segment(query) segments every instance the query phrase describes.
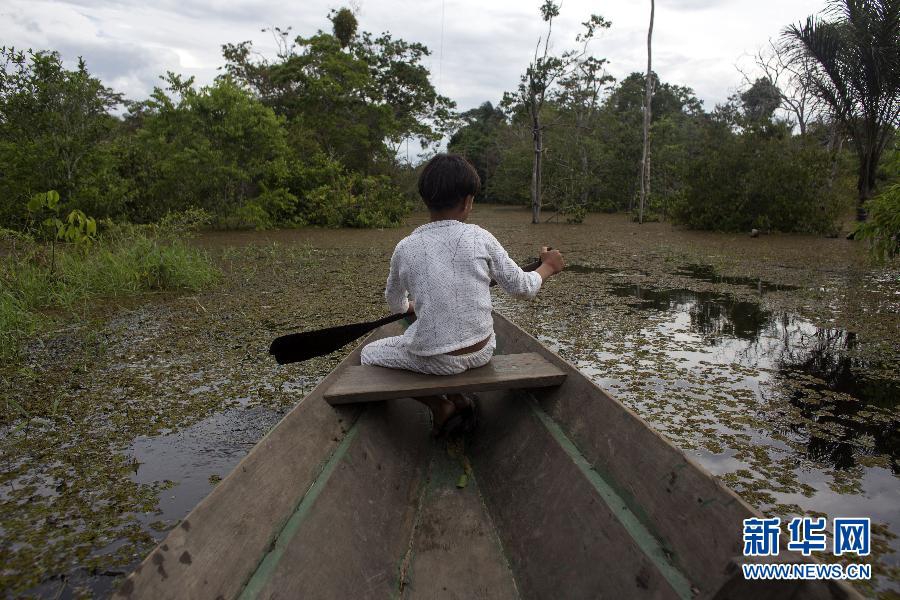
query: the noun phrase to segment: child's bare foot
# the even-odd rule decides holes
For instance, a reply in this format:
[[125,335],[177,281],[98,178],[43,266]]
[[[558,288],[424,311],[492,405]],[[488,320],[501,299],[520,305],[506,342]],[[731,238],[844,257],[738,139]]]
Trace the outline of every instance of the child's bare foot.
[[[460,425],[468,432],[474,428],[474,416],[473,403],[471,399],[460,394],[449,394],[445,396],[428,396],[414,398],[431,409],[433,427],[431,433],[435,436],[439,436],[445,433],[453,433],[445,431],[449,427],[455,430]],[[465,420],[456,426],[451,425],[449,421],[461,413],[469,413],[461,415]]]
[[475,402],[473,397],[469,395],[455,394],[448,394],[448,398],[454,403],[456,410],[453,414],[459,414],[463,417],[462,430],[465,433],[471,433],[475,428],[477,424]]
[[430,406],[432,411],[433,421],[433,428],[432,433],[438,435],[441,431],[444,425],[457,411],[457,406],[455,402],[446,396],[439,396],[439,401]]

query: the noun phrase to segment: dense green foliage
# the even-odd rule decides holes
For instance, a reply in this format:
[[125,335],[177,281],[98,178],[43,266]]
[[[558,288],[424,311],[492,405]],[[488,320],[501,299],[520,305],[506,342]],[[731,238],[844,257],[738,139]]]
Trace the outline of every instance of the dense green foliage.
[[785,127],[775,127],[774,131],[748,132],[736,137],[725,124],[713,122],[702,124],[698,145],[698,159],[688,161],[682,174],[685,187],[672,204],[672,218],[693,228],[738,231],[748,231],[754,228],[766,231],[832,232],[841,209],[829,184],[827,176],[831,163],[828,153],[813,141],[792,136]]
[[[857,151],[859,200],[864,200],[877,183],[881,154],[895,136],[900,104],[898,33],[900,10],[899,0],[835,0],[831,5],[832,22],[812,19],[806,26],[788,28],[790,39],[777,67],[795,74],[789,85],[804,87],[802,92],[779,89],[777,71],[765,70],[726,102],[707,113],[690,88],[663,82],[651,73],[653,94],[649,162],[651,215],[697,228],[737,231],[756,229],[835,234],[850,200],[847,187],[849,161],[845,143]],[[555,77],[539,89],[541,102],[536,104],[526,76],[517,93],[505,93],[500,110],[487,103],[462,115],[462,125],[450,139],[449,149],[470,157],[485,180],[483,196],[486,201],[528,204],[535,167],[545,206],[577,222],[585,210],[631,211],[639,193],[642,145],[641,138],[645,77],[635,72],[616,85],[603,69],[606,60],[571,52],[562,55],[571,59],[564,70],[559,61],[553,63]],[[816,97],[829,109],[810,119],[808,99],[798,110],[796,94],[805,99]]]
[[[712,113],[706,113],[690,88],[656,81],[653,100],[651,193],[649,210],[659,218],[670,218],[694,228],[730,230],[833,231],[842,206],[830,175],[834,158],[817,138],[791,135],[790,126],[775,119],[771,83],[763,80]],[[584,210],[616,211],[632,209],[639,191],[643,76],[634,73],[601,95],[611,79],[599,72],[582,71],[583,80],[565,81],[545,110],[544,121],[553,124],[544,134],[544,202],[577,222]],[[450,149],[470,157],[485,181],[484,199],[491,202],[528,204],[531,166],[531,135],[526,110],[513,106],[508,117],[488,103],[462,115],[464,124],[450,140]]]
[[[812,127],[806,136],[793,135],[790,124],[775,117],[776,95],[771,82],[762,78],[711,113],[705,112],[691,89],[659,81],[655,76],[652,121],[650,218],[668,218],[694,228],[742,231],[751,229],[832,233],[847,203],[842,169],[837,175],[834,170],[845,163],[838,154],[828,149],[822,126]],[[545,124],[543,173],[544,205],[577,222],[585,210],[604,211],[632,210],[639,193],[643,76],[635,72],[614,86],[601,70],[582,70],[580,80],[563,81],[543,110]],[[470,157],[485,181],[484,200],[491,202],[529,204],[532,147],[531,125],[525,106],[511,105],[505,113],[488,103],[462,115],[464,124],[451,138],[449,148]]]
[[884,260],[900,255],[900,184],[895,184],[869,201],[867,205],[869,212],[869,221],[861,227],[862,238],[872,239],[873,244],[873,251],[877,258]]
[[[147,100],[128,102],[90,75],[84,62],[69,71],[57,53],[2,49],[0,79],[0,226],[23,229],[31,217],[23,208],[35,194],[57,189],[61,199],[56,219],[61,223],[71,216],[73,228],[91,218],[150,223],[171,212],[199,207],[211,214],[215,226],[245,228],[301,225],[383,227],[399,224],[415,196],[412,167],[397,159],[400,145],[416,139],[427,149],[451,133],[448,149],[470,157],[483,178],[483,200],[524,204],[535,201],[575,222],[588,210],[632,210],[639,192],[644,75],[636,72],[616,83],[605,71],[606,60],[590,54],[588,40],[611,23],[592,15],[575,49],[553,56],[544,37],[517,90],[505,94],[498,107],[489,103],[455,116],[453,101],[436,93],[424,62],[430,52],[423,45],[359,30],[355,14],[344,7],[329,14],[332,31],[294,37],[288,28],[271,30],[279,48],[275,57],[261,57],[250,42],[223,45],[224,74],[205,87],[169,72]],[[878,179],[879,155],[896,133],[892,125],[852,111],[872,100],[889,118],[897,112],[895,80],[878,76],[896,56],[892,22],[876,23],[866,11],[877,9],[892,16],[898,0],[883,0],[863,6],[850,0],[833,4],[839,19],[794,28],[802,60],[791,68],[814,69],[800,78],[813,94],[837,98],[829,117],[803,124],[799,136],[784,116],[784,92],[766,72],[712,111],[705,110],[690,88],[661,81],[653,73],[649,218],[671,219],[687,226],[712,229],[835,232],[846,201],[847,146],[857,149],[869,191]],[[817,49],[815,34],[834,41],[836,72],[810,54]],[[852,54],[887,35],[889,43],[870,57]],[[540,9],[548,27],[559,8],[549,0]],[[860,151],[876,142],[875,154]]]
[[90,215],[105,216],[116,210],[114,206],[126,194],[126,185],[116,171],[119,158],[115,142],[121,125],[109,112],[121,104],[121,97],[90,76],[82,60],[74,71],[65,69],[58,54],[45,52],[22,52],[4,48],[0,52],[0,212],[0,225],[22,226],[26,216],[25,205],[33,195],[51,189],[59,191],[66,207],[80,208]]
[[396,188],[403,168],[396,156],[401,142],[418,138],[423,148],[442,139],[452,118],[453,103],[435,92],[422,61],[430,52],[420,44],[358,31],[354,13],[343,8],[330,13],[333,32],[291,39],[289,30],[275,29],[281,48],[276,61],[258,60],[249,42],[223,46],[226,73],[209,86],[197,88],[193,81],[169,72],[147,100],[129,103],[91,76],[82,60],[74,71],[66,69],[59,54],[2,48],[0,60],[0,225],[20,229],[26,225],[23,207],[30,198],[49,189],[58,190],[64,215],[76,209],[86,216],[136,222],[154,222],[170,212],[200,207],[213,216],[214,224],[227,227],[263,227],[307,224],[360,227],[396,226],[408,210],[408,199]]
[[873,256],[880,261],[889,260],[900,255],[900,147],[896,147],[888,153],[888,158],[885,162],[883,176],[889,182],[883,191],[867,202],[868,220],[860,225],[857,230],[858,237],[869,240]]

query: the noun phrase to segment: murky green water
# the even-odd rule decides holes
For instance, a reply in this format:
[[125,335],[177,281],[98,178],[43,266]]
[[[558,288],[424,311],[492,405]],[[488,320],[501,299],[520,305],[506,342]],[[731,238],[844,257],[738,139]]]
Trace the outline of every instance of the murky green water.
[[[772,515],[872,516],[875,527],[876,585],[860,589],[886,597],[899,590],[900,479],[897,401],[900,396],[900,280],[896,270],[870,268],[859,246],[845,241],[784,235],[761,239],[677,231],[662,223],[639,227],[618,216],[591,215],[584,226],[528,225],[528,212],[480,207],[475,220],[492,231],[522,263],[542,244],[562,248],[572,267],[549,283],[535,302],[523,303],[495,294],[497,308],[545,341],[757,507]],[[406,229],[382,231],[316,230],[207,234],[197,241],[215,255],[225,274],[223,286],[195,296],[157,296],[135,303],[84,308],[82,329],[60,331],[32,344],[25,364],[3,369],[0,391],[31,409],[31,418],[6,420],[0,457],[0,589],[44,597],[104,596],[176,524],[316,382],[342,358],[342,354],[277,369],[264,353],[272,338],[289,330],[309,329],[384,315],[383,282],[393,245],[423,217],[419,214]]]

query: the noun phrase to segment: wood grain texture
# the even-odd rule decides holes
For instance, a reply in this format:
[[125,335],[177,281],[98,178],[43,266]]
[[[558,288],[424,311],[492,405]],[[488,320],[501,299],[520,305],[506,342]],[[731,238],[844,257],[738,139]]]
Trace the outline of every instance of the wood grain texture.
[[[159,599],[236,598],[280,530],[321,470],[323,465],[361,413],[358,408],[348,406],[337,411],[322,400],[322,390],[334,380],[345,366],[359,363],[359,347],[281,420],[179,525],[175,527],[122,584],[113,597]],[[402,332],[400,325],[392,325],[374,332],[367,341]]]
[[413,541],[408,556],[408,569],[400,568],[404,575],[402,599],[407,600],[430,599],[463,600],[517,600],[519,596],[514,578],[491,519],[482,499],[477,479],[473,475],[462,490],[456,486],[463,469],[458,457],[449,455],[443,444],[435,443],[427,485],[419,513]]
[[327,484],[290,539],[282,540],[287,547],[256,598],[262,599],[380,599],[397,596],[399,587],[399,565],[412,537],[418,496],[423,485],[429,458],[430,436],[422,414],[426,409],[409,398],[371,406],[360,418],[356,437]]
[[479,485],[516,579],[521,597],[530,599],[563,598],[574,600],[633,598],[674,599],[680,598],[653,561],[649,559],[590,482],[533,413],[530,401],[519,398],[512,392],[480,393],[482,422],[470,452]]
[[324,392],[325,399],[332,405],[359,402],[377,401],[397,398],[508,389],[534,388],[558,386],[565,380],[567,373],[535,352],[526,353],[496,356],[485,366],[456,375],[441,376],[423,374],[374,366],[352,366],[344,369],[340,376]]
[[[499,314],[494,313],[494,326],[498,342],[497,354],[536,352],[570,374],[563,385],[555,388],[537,389],[529,392],[562,429],[593,467],[615,485],[629,506],[672,554],[673,561],[696,586],[699,597],[711,597],[728,583],[733,584],[732,558],[742,555],[742,519],[762,515],[721,482],[656,431],[638,415],[598,387],[574,367],[544,346],[536,339]],[[844,582],[828,581],[825,586],[833,599],[862,598],[853,588]],[[818,562],[814,559],[782,551],[784,561]],[[818,598],[816,594],[792,596],[786,581],[781,594],[767,597]],[[811,586],[799,588],[804,594]]]

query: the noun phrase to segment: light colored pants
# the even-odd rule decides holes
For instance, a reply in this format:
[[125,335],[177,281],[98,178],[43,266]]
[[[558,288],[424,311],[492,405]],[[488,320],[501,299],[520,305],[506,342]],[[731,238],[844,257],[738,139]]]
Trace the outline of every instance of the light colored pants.
[[397,336],[380,339],[370,343],[363,348],[361,354],[361,363],[365,365],[374,365],[391,368],[407,370],[426,374],[449,375],[461,373],[467,370],[483,366],[489,362],[496,348],[496,336],[492,333],[486,345],[478,351],[462,355],[441,354],[430,356],[423,356],[414,354],[408,351],[406,347],[404,336]]

